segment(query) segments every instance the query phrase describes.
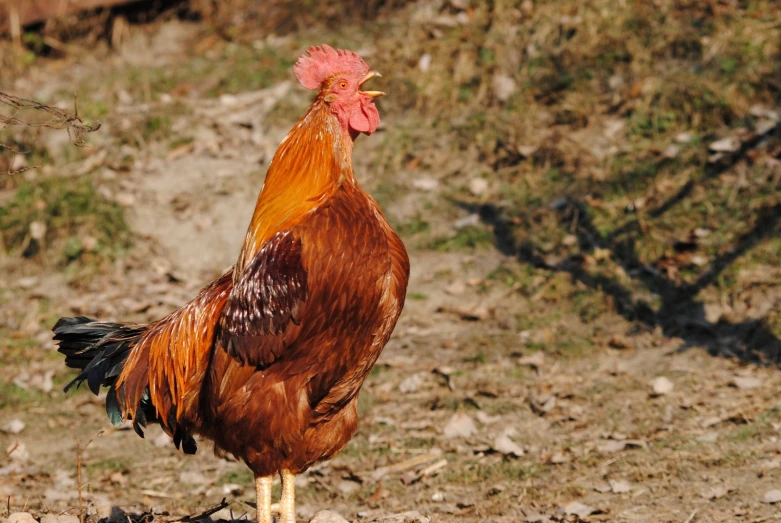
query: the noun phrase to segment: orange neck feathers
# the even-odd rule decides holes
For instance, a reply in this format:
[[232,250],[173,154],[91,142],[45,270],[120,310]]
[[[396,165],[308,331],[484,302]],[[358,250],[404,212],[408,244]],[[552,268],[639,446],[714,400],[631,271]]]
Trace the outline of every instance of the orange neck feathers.
[[355,183],[351,161],[354,137],[344,130],[337,119],[319,94],[309,109],[288,134],[279,146],[271,163],[251,220],[234,273],[234,279],[238,277],[252,257],[273,235],[298,223],[302,218],[329,198],[341,183]]

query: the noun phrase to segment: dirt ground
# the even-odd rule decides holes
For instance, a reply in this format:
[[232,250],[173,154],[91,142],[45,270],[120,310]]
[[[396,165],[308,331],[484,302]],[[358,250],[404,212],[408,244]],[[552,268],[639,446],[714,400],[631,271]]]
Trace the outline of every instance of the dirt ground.
[[[740,284],[740,301],[729,298],[724,282],[683,298],[676,317],[653,323],[623,312],[611,285],[634,277],[625,274],[597,283],[551,260],[536,265],[502,248],[502,222],[453,198],[452,187],[461,183],[474,201],[493,189],[493,177],[474,177],[482,158],[474,151],[432,147],[426,164],[410,156],[397,158],[394,129],[406,129],[405,140],[414,143],[417,122],[397,106],[390,106],[380,134],[359,138],[355,152],[356,171],[364,187],[376,196],[406,241],[413,266],[407,303],[394,335],[361,392],[359,433],[340,455],[298,477],[298,518],[307,520],[320,509],[332,510],[351,520],[380,521],[415,510],[409,521],[499,521],[757,522],[781,520],[781,375],[770,359],[744,356],[759,343],[735,325],[777,315],[781,298],[780,267],[734,256],[741,275],[762,285]],[[172,20],[130,27],[119,48],[39,61],[15,78],[3,80],[2,89],[70,107],[69,93],[78,85],[81,102],[103,120],[103,129],[89,136],[89,147],[66,158],[51,153],[46,166],[20,174],[2,189],[0,204],[9,205],[21,184],[38,184],[52,177],[67,184],[88,175],[97,195],[121,209],[133,244],[104,258],[94,247],[92,266],[22,256],[10,250],[0,258],[0,349],[0,499],[0,517],[24,510],[36,515],[86,512],[90,521],[149,513],[166,520],[197,514],[227,502],[211,519],[254,519],[252,477],[243,464],[214,457],[205,441],[196,456],[184,456],[156,426],[142,440],[128,427],[111,429],[101,400],[84,391],[64,395],[61,388],[73,376],[54,349],[48,330],[58,316],[80,314],[109,319],[144,321],[157,318],[184,302],[235,260],[267,165],[277,145],[308,102],[308,93],[296,86],[288,69],[302,47],[288,37],[268,37],[263,44],[285,59],[278,71],[252,88],[214,95],[196,79],[181,80],[211,62],[240,54],[242,49],[218,45],[201,24]],[[777,236],[777,178],[768,177],[771,213],[751,248]],[[49,151],[72,150],[62,132],[44,131],[39,139]],[[652,307],[670,307],[664,292],[651,286],[646,296]],[[592,264],[610,264],[609,245],[590,251]],[[161,87],[155,71],[188,71]],[[489,240],[471,241],[458,231],[477,231]],[[78,239],[85,253],[96,236],[92,234]],[[742,177],[739,163],[721,173]],[[579,242],[575,228],[561,242]],[[334,35],[317,33],[303,36],[319,41]]]

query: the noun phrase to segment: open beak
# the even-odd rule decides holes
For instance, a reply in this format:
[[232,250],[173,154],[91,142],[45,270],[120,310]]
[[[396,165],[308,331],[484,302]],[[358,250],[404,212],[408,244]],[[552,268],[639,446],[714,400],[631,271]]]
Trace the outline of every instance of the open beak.
[[[359,87],[373,78],[383,76],[378,72],[374,71],[370,71],[359,83]],[[360,91],[361,94],[367,95],[373,98],[384,96],[387,94],[381,91]]]

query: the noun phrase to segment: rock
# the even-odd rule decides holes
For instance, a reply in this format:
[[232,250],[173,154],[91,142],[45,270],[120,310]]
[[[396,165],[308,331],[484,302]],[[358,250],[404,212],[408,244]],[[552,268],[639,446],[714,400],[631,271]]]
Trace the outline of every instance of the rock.
[[544,364],[545,360],[545,354],[541,351],[537,351],[530,355],[521,357],[517,361],[518,365],[525,366],[529,366],[538,369],[542,368]]
[[493,77],[493,85],[494,93],[497,99],[502,102],[505,102],[511,98],[517,91],[517,83],[512,77],[505,75],[498,74]]
[[480,218],[478,214],[470,214],[455,221],[453,225],[457,229],[462,229],[468,227],[477,226],[480,222]]
[[651,383],[652,390],[654,396],[660,396],[668,394],[674,389],[674,385],[667,377],[661,376],[654,379]]
[[25,156],[21,154],[16,154],[12,161],[9,169],[12,173],[26,168],[29,165]]
[[431,499],[432,501],[440,503],[441,502],[445,501],[445,495],[442,491],[437,491],[432,494]]
[[781,502],[781,490],[774,489],[774,490],[767,491],[763,497],[762,502],[772,504],[776,503]]
[[5,424],[2,429],[3,432],[14,435],[21,433],[25,429],[26,425],[22,420],[18,419],[12,419]]
[[417,189],[425,191],[432,191],[438,188],[439,184],[438,180],[432,178],[426,177],[421,178],[417,178],[412,181],[412,186]]
[[406,378],[399,384],[398,388],[400,392],[404,394],[416,392],[420,387],[423,382],[423,377],[424,377],[422,373],[416,373]]
[[41,523],[80,523],[79,517],[67,514],[46,514],[41,519]]
[[617,494],[626,493],[630,492],[631,488],[630,484],[628,482],[621,480],[609,480],[609,485],[612,492]]
[[46,224],[41,221],[32,221],[29,226],[30,236],[34,239],[39,241],[43,240],[47,230]]
[[483,178],[477,177],[470,180],[468,187],[469,191],[475,196],[479,196],[485,193],[488,189],[488,181]]
[[670,159],[674,159],[679,155],[681,148],[677,145],[671,144],[665,148],[662,154],[664,158]]
[[524,455],[525,451],[521,447],[511,440],[507,434],[502,434],[495,439],[493,447],[496,451],[508,456],[520,457]]
[[747,390],[757,388],[763,384],[763,380],[761,378],[748,376],[734,376],[730,382],[730,386],[743,390]]
[[674,137],[674,140],[679,143],[684,143],[682,144],[688,143],[692,141],[693,137],[692,133],[688,132],[681,132]]
[[321,510],[314,515],[310,520],[310,523],[349,523],[349,521],[337,513],[327,510]]
[[730,136],[717,141],[713,142],[709,145],[709,150],[716,152],[734,152],[740,149],[741,145],[741,142],[739,138],[735,136]]
[[16,512],[9,515],[7,519],[7,523],[37,523],[31,514],[26,512]]
[[429,71],[431,65],[432,59],[431,55],[426,53],[421,56],[418,63],[418,67],[421,72],[425,73]]
[[575,515],[580,519],[585,520],[588,516],[598,511],[595,508],[576,501],[560,507],[559,512],[564,515]]
[[196,485],[204,485],[210,482],[205,477],[202,473],[195,471],[184,471],[179,474],[179,481],[182,483]]
[[343,480],[337,484],[337,489],[341,492],[346,496],[358,492],[360,489],[360,485],[357,481]]
[[478,411],[476,415],[477,418],[482,424],[487,425],[497,422],[501,419],[501,415],[496,415],[492,416],[483,411]]
[[380,517],[374,520],[377,523],[430,523],[430,518],[425,517],[417,511],[411,511],[403,513]]
[[12,461],[21,463],[25,462],[29,459],[30,455],[25,444],[18,442],[11,442],[6,449],[6,454],[9,458]]
[[625,449],[627,445],[625,441],[620,441],[610,440],[603,443],[597,444],[597,450],[601,453],[613,453],[621,451]]
[[227,495],[240,496],[244,494],[244,488],[240,485],[231,483],[229,484],[224,484],[221,488],[223,495]]
[[475,424],[471,417],[467,414],[462,412],[455,413],[443,428],[443,434],[447,439],[460,438],[465,438],[471,436],[476,430]]

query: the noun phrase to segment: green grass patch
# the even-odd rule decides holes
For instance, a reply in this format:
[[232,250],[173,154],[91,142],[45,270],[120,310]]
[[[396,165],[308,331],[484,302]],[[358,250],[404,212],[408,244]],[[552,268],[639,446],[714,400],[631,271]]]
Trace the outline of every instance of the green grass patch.
[[[92,176],[87,175],[77,178],[60,178],[56,177],[22,183],[9,203],[0,208],[0,239],[4,251],[27,257],[40,257],[52,260],[59,264],[68,264],[75,262],[94,264],[121,255],[131,246],[131,234],[124,217],[123,209],[117,204],[107,200],[95,190]],[[43,236],[36,239],[32,233],[42,225],[45,230]]]

